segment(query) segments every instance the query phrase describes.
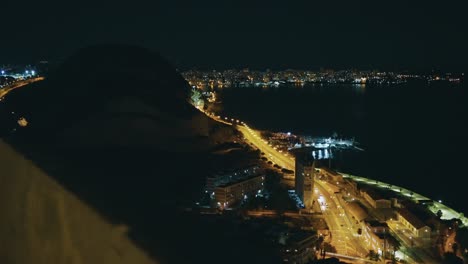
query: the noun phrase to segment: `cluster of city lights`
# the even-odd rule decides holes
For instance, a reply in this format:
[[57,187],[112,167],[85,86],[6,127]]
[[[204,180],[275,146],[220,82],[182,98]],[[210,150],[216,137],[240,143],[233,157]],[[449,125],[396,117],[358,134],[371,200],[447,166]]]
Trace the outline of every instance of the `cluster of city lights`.
[[28,69],[21,73],[16,72],[14,73],[8,73],[4,70],[0,70],[1,76],[10,76],[16,78],[25,78],[38,75],[36,74],[38,73],[34,70],[30,70]]

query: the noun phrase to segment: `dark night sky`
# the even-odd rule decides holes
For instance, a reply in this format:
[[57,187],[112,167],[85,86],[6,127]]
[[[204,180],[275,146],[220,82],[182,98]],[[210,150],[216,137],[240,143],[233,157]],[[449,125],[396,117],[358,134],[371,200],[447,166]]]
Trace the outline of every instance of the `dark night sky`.
[[414,69],[429,69],[434,68],[450,71],[464,71],[468,69],[468,18],[466,14],[466,1],[331,1],[319,2],[311,0],[307,1],[278,0],[266,1],[168,1],[164,3],[156,1],[143,2],[131,0],[100,1],[96,4],[89,1],[31,1],[3,0],[0,10],[2,22],[0,49],[0,63],[28,63],[42,59],[57,60],[67,56],[80,47],[98,43],[127,43],[141,45],[160,52],[178,67],[220,68],[241,67],[282,69],[287,68],[313,69],[319,67],[345,68]]

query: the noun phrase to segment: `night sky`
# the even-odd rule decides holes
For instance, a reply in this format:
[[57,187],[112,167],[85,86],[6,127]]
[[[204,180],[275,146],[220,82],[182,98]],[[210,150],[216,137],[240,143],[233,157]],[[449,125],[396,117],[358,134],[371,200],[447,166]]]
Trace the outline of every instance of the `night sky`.
[[313,69],[321,67],[396,70],[417,70],[438,69],[448,71],[466,71],[468,67],[468,21],[466,1],[323,1],[249,1],[243,0],[239,1],[149,1],[145,2],[124,0],[107,1],[31,1],[3,0],[0,13],[2,19],[0,49],[0,63],[33,63],[39,60],[61,60],[80,48],[89,45],[101,43],[126,43],[140,45],[159,52],[179,68],[197,67],[203,69],[240,67],[282,69],[292,68],[303,69]]

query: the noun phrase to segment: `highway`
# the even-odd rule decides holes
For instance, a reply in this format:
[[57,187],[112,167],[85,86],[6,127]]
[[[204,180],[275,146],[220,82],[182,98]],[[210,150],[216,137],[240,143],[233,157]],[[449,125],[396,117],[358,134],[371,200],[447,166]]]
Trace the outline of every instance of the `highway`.
[[[337,252],[341,257],[356,258],[353,260],[362,263],[368,263],[371,261],[365,261],[364,259],[368,253],[367,249],[361,245],[363,241],[359,241],[355,236],[356,230],[352,227],[350,222],[344,214],[345,212],[341,207],[334,196],[334,193],[329,191],[319,183],[317,186],[317,197],[321,194],[323,198],[328,200],[328,209],[325,206],[321,207],[325,220],[331,231],[331,243],[337,250]],[[245,139],[265,154],[263,155],[274,163],[284,168],[291,170],[295,170],[295,158],[288,153],[279,152],[274,146],[269,145],[267,141],[261,138],[260,133],[251,128],[247,125],[237,120],[226,118],[228,117],[223,118],[213,115],[208,115],[212,118],[217,121],[232,125],[235,123],[238,129],[243,135]]]
[[293,156],[288,153],[280,152],[273,146],[268,144],[266,140],[262,139],[259,132],[252,129],[246,125],[237,125],[239,131],[243,134],[246,139],[250,142],[257,148],[261,150],[266,158],[274,163],[279,165],[279,166],[290,170],[294,170],[295,166],[295,160]]
[[209,117],[216,121],[226,124],[231,125],[236,125],[236,127],[243,135],[246,140],[252,144],[262,152],[263,152],[265,157],[269,160],[283,168],[289,169],[294,171],[295,167],[295,161],[294,157],[290,154],[286,152],[281,152],[273,146],[268,144],[266,140],[262,139],[259,132],[255,130],[250,128],[248,125],[241,121],[226,117],[222,117],[211,114],[198,109],[205,113]]
[[[357,232],[350,221],[345,211],[341,206],[338,200],[330,187],[326,186],[326,184],[316,180],[317,195],[322,197],[324,203],[328,203],[328,208],[325,206],[320,206],[322,212],[331,232],[331,243],[337,250],[339,254],[361,258],[365,258],[369,251],[363,244],[365,243],[358,238],[357,237]],[[293,157],[289,154],[281,153],[273,146],[269,145],[267,141],[261,138],[260,133],[252,129],[244,123],[236,127],[244,136],[246,140],[262,151],[268,159],[282,167],[292,170],[295,168],[295,162]],[[230,119],[226,118],[223,121]]]
[[33,78],[25,80],[18,81],[8,86],[4,87],[0,89],[0,99],[7,95],[9,92],[13,90],[24,86],[35,82],[44,80],[44,77],[35,77],[37,78]]
[[[339,258],[348,258],[346,260],[361,263],[376,263],[365,259],[369,252],[365,240],[357,235],[357,228],[351,223],[350,218],[340,201],[329,184],[320,180],[315,180],[315,194],[318,202],[316,206],[323,202],[323,206],[320,207],[331,234],[326,242],[330,242],[337,249],[337,254],[328,253]],[[264,153],[264,156],[274,163],[284,168],[291,170],[295,170],[295,158],[288,153],[283,153],[279,151],[260,136],[259,132],[251,128],[246,124],[238,120],[207,114],[210,117],[219,122],[235,126],[243,134],[244,138],[254,146]],[[373,185],[378,188],[383,188],[392,190],[403,194],[415,200],[428,200],[430,199],[406,189],[393,185],[361,177],[340,173],[345,177],[351,178],[357,182],[363,182]],[[420,263],[421,259],[425,263],[432,263],[431,258],[422,252],[414,250],[402,234],[396,234],[398,238],[403,239],[403,243],[401,251],[406,251],[406,260],[409,263]],[[445,217],[456,217],[461,218],[464,223],[467,222],[467,218],[455,211],[439,202],[435,202],[435,209],[441,209],[444,213]],[[394,226],[390,224],[391,231],[395,232]],[[318,207],[315,211],[319,211]]]
[[320,207],[331,232],[331,244],[336,248],[338,253],[340,254],[362,258],[365,258],[369,251],[365,245],[363,240],[357,237],[357,229],[353,227],[352,223],[349,221],[350,217],[349,217],[331,188],[326,183],[319,180],[315,180],[316,185],[315,190],[319,197],[318,201],[321,205]]

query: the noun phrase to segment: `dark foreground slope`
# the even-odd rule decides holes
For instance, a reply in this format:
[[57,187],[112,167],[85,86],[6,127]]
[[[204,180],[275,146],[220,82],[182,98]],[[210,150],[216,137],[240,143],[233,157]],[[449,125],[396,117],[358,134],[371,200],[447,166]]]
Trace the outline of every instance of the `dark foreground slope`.
[[[141,48],[116,46],[101,46],[82,50],[67,60],[60,69],[43,83],[15,91],[6,98],[5,107],[28,120],[28,126],[9,133],[0,141],[0,210],[2,214],[0,225],[0,263],[148,263],[147,255],[161,263],[235,263],[263,262],[270,258],[259,242],[254,248],[244,241],[258,242],[248,234],[238,233],[229,237],[224,237],[224,231],[230,227],[220,221],[210,223],[196,215],[179,210],[193,203],[200,193],[205,176],[211,171],[231,162],[233,157],[212,154],[211,150],[221,143],[238,139],[236,133],[230,128],[214,122],[193,108],[187,101],[189,87],[170,65],[157,55]],[[236,154],[235,160],[248,162],[248,156]]]

